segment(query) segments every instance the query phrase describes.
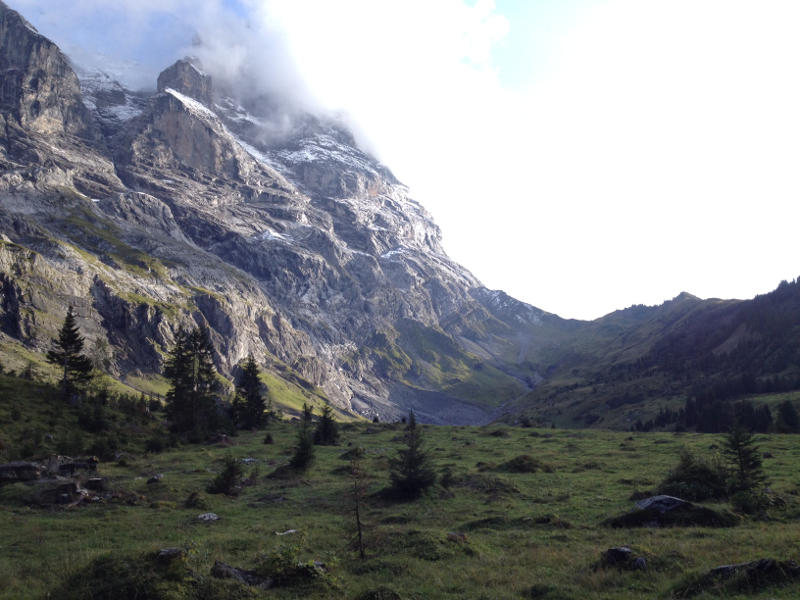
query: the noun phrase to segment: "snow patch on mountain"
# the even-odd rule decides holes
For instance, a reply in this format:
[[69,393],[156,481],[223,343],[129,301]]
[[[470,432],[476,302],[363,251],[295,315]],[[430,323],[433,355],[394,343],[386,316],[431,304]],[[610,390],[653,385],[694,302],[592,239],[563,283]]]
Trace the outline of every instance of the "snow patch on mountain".
[[171,88],[166,88],[164,92],[179,100],[189,111],[196,115],[217,120],[219,119],[216,114],[202,103],[179,92]]

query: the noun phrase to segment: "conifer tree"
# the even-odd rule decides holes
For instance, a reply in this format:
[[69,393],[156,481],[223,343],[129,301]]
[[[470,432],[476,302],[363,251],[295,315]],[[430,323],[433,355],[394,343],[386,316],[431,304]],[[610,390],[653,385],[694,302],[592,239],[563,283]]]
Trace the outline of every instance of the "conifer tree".
[[188,433],[195,441],[199,441],[208,435],[217,425],[216,409],[216,394],[218,386],[213,360],[213,350],[207,330],[203,328],[197,328],[190,332],[181,329],[177,334],[175,345],[171,351],[164,370],[165,377],[170,380],[171,386],[166,398],[166,410],[173,430],[179,433]]
[[314,433],[314,443],[318,445],[337,445],[339,433],[337,425],[333,417],[333,413],[331,407],[326,404],[322,410],[322,414]]
[[308,404],[304,403],[297,443],[294,454],[289,464],[291,468],[297,471],[304,471],[310,466],[314,459],[314,451],[312,425],[313,413],[311,408]]
[[72,306],[69,306],[64,322],[57,338],[52,341],[57,348],[46,353],[48,362],[57,365],[61,371],[61,386],[65,398],[69,397],[82,385],[88,383],[92,376],[92,361],[83,354],[84,339],[80,334],[75,319]]
[[259,378],[259,370],[251,353],[242,366],[241,372],[237,380],[237,419],[242,427],[247,429],[262,428],[266,421],[266,405],[262,389],[262,384]]
[[411,411],[409,415],[408,424],[406,432],[406,447],[398,452],[398,456],[390,462],[391,469],[390,474],[391,486],[389,490],[390,495],[400,498],[412,499],[418,497],[436,482],[436,475],[430,464],[429,458],[423,447],[422,432],[416,423],[415,414]]
[[733,475],[731,488],[732,492],[756,490],[766,484],[766,477],[763,471],[760,449],[755,445],[752,433],[737,427],[729,432],[724,442],[723,453],[731,463],[733,468]]

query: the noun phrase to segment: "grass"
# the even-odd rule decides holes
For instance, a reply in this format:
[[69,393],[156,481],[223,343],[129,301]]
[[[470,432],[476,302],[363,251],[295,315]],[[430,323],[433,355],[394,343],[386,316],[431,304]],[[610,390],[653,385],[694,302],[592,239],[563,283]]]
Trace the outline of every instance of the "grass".
[[[787,502],[783,509],[771,509],[768,521],[743,518],[739,526],[718,528],[695,527],[611,529],[600,525],[604,520],[632,509],[631,492],[651,489],[675,466],[682,446],[704,455],[722,442],[716,435],[503,428],[504,435],[492,435],[498,427],[424,427],[425,444],[438,471],[449,471],[447,488],[439,487],[416,502],[392,504],[376,494],[388,483],[387,462],[403,444],[400,425],[361,423],[341,424],[343,442],[337,447],[317,447],[315,464],[298,479],[268,479],[269,472],[289,461],[296,439],[296,424],[283,422],[269,426],[275,443],[263,445],[264,432],[240,433],[231,445],[186,445],[154,455],[131,449],[123,463],[101,463],[99,470],[113,489],[133,492],[138,499],[135,505],[104,503],[67,510],[29,508],[24,502],[25,484],[0,487],[0,598],[41,598],[71,577],[80,577],[92,560],[104,555],[137,556],[171,546],[189,549],[192,569],[206,578],[215,560],[254,570],[265,556],[288,552],[302,561],[319,560],[327,564],[333,587],[285,588],[251,592],[262,598],[357,598],[383,587],[396,591],[401,598],[668,598],[687,578],[698,577],[715,566],[764,558],[797,559],[800,530],[800,445],[796,436],[758,435],[757,444],[774,457],[764,460],[773,490]],[[367,560],[360,561],[352,545],[354,533],[346,451],[358,446],[366,448],[362,466],[368,475],[363,515]],[[206,494],[205,489],[229,459],[255,458],[243,466],[246,479],[257,468],[253,483],[237,497]],[[602,551],[624,544],[648,560],[648,572],[594,569]],[[48,419],[34,390],[0,389],[0,431],[11,426],[9,394],[25,393],[15,399],[23,413],[38,406],[34,420]],[[780,586],[729,594],[726,598],[795,598],[796,590]],[[218,522],[200,523],[196,515],[210,510],[221,516]],[[198,492],[204,507],[183,507],[192,492]],[[162,472],[162,482],[147,485],[148,477]],[[710,508],[730,510],[727,504],[708,504]],[[534,461],[549,468],[527,468]],[[510,463],[526,468],[497,468]]]

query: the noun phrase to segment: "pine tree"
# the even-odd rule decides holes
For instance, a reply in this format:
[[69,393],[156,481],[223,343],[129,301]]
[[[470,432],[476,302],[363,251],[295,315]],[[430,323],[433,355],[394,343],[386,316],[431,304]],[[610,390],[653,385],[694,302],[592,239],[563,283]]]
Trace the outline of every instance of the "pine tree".
[[69,398],[79,387],[89,382],[92,376],[92,361],[83,354],[84,338],[80,335],[73,312],[73,307],[69,306],[65,319],[57,339],[52,340],[57,349],[47,352],[47,361],[56,365],[62,370],[61,387],[65,398]]
[[188,433],[194,441],[201,441],[217,426],[216,403],[216,394],[218,387],[213,360],[213,350],[206,328],[196,328],[191,333],[181,329],[177,334],[175,345],[171,351],[164,370],[165,377],[170,380],[171,386],[166,398],[166,411],[173,430],[179,433]]
[[406,437],[406,448],[399,451],[397,457],[390,462],[391,469],[390,473],[391,485],[389,489],[389,494],[395,497],[409,499],[417,498],[428,488],[436,483],[436,475],[430,464],[429,457],[424,450],[421,429],[417,426],[414,414],[412,410],[409,415]]
[[314,433],[314,443],[318,445],[336,445],[338,442],[338,436],[339,436],[337,424],[333,418],[333,413],[331,407],[327,404],[323,407],[321,417]]
[[724,441],[723,453],[732,464],[733,476],[731,488],[732,492],[757,490],[765,485],[766,477],[763,471],[760,450],[755,444],[753,436],[750,432],[738,428],[730,431]]
[[266,405],[262,391],[262,384],[259,378],[259,370],[251,353],[242,366],[241,372],[237,380],[237,420],[244,429],[262,428],[266,421]]
[[289,463],[290,467],[296,471],[304,471],[310,466],[314,459],[314,453],[312,425],[313,413],[311,407],[304,402],[297,445],[293,456]]

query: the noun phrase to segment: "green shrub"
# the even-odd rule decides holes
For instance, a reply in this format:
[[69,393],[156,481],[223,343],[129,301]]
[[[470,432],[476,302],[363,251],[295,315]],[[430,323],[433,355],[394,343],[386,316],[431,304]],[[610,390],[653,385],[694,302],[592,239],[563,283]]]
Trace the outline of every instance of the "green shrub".
[[728,496],[728,478],[726,470],[717,462],[709,462],[694,455],[689,450],[683,449],[678,464],[667,476],[657,488],[657,493],[669,495],[692,501],[703,501],[713,499],[722,499]]
[[240,494],[242,483],[242,467],[238,460],[232,457],[225,458],[225,465],[223,469],[207,488],[207,493],[218,494],[222,494],[234,496]]

